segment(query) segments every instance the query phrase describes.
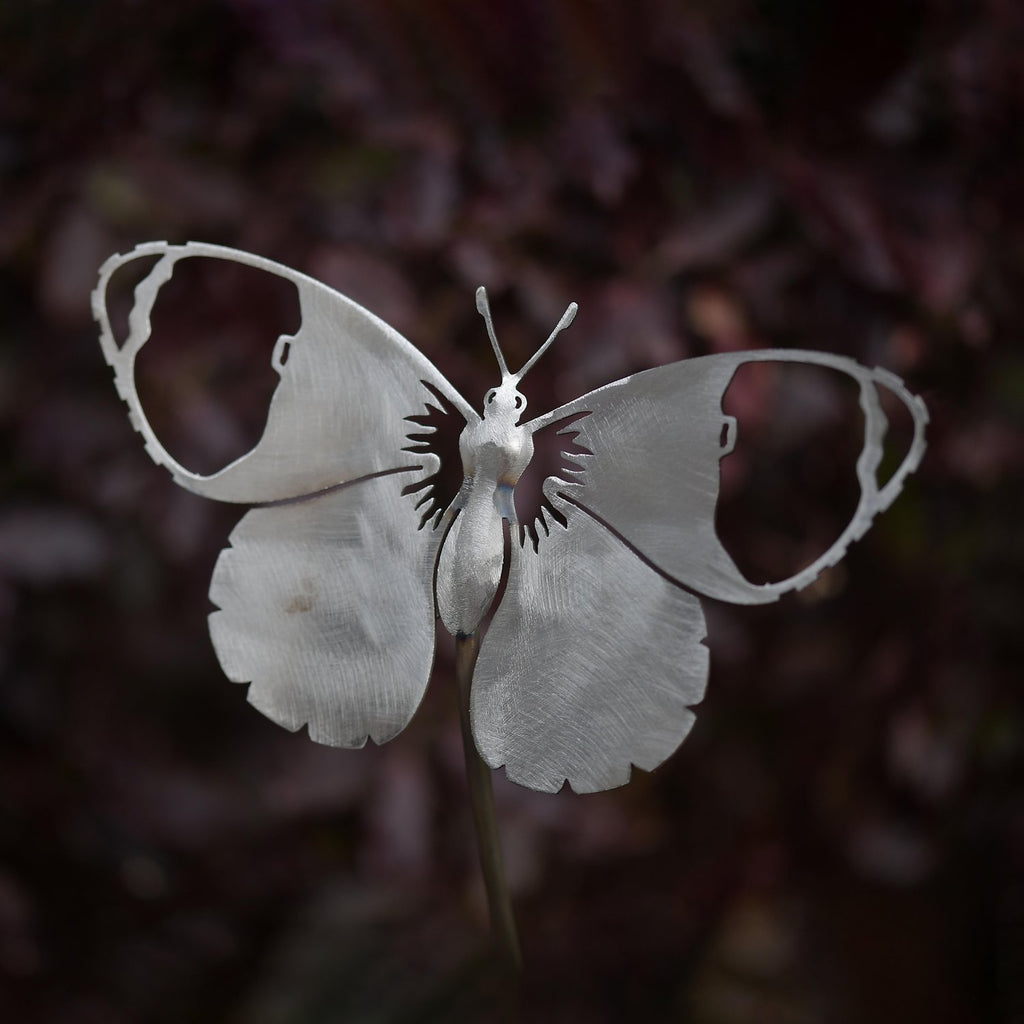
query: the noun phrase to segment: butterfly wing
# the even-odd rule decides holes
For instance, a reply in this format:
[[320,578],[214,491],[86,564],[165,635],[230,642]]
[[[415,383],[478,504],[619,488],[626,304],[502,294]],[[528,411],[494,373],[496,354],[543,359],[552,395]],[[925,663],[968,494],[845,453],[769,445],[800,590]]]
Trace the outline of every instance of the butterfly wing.
[[[423,465],[423,455],[405,450],[409,446],[407,417],[424,412],[432,390],[446,398],[467,420],[477,415],[434,366],[399,333],[364,308],[314,279],[271,261],[233,249],[202,243],[175,245],[159,242],[142,244],[130,253],[112,257],[101,267],[99,283],[93,295],[93,311],[101,329],[101,347],[115,374],[115,384],[153,460],[169,469],[179,485],[209,498],[249,504],[283,500],[313,493],[374,474],[414,470]],[[194,256],[233,261],[282,277],[296,286],[302,319],[298,333],[277,339],[272,363],[281,378],[272,398],[263,436],[252,450],[218,472],[205,477],[178,464],[158,440],[141,407],[134,380],[134,359],[151,334],[151,313],[161,287],[170,279],[177,261]],[[120,346],[113,336],[105,297],[112,274],[130,262],[155,256],[160,258],[137,287],[126,340]]]
[[472,726],[479,751],[490,767],[504,766],[510,780],[540,791],[557,792],[566,780],[577,793],[609,789],[628,782],[632,764],[652,771],[678,747],[695,719],[690,707],[703,697],[708,664],[703,613],[698,598],[671,583],[637,557],[610,530],[556,494],[547,495],[559,520],[548,525],[535,551],[528,537],[512,538],[509,583],[482,642],[471,691]]
[[[215,568],[210,594],[218,609],[209,617],[212,640],[224,671],[233,681],[250,682],[249,701],[290,730],[308,723],[312,738],[332,745],[361,746],[368,736],[381,743],[406,725],[423,695],[432,666],[434,646],[433,568],[440,536],[431,483],[440,461],[423,443],[438,404],[468,416],[476,414],[421,353],[373,314],[318,282],[268,260],[226,248],[198,243],[174,246],[159,241],[106,261],[92,301],[105,356],[114,370],[116,386],[153,460],[169,469],[178,484],[201,495],[227,501],[265,505],[243,516]],[[150,337],[152,308],[178,259],[206,257],[238,262],[282,277],[296,285],[302,318],[299,332],[278,339],[272,362],[281,379],[272,399],[263,436],[252,450],[219,472],[201,477],[177,463],[156,437],[143,412],[133,379],[136,354]],[[116,270],[135,259],[158,257],[136,290],[127,339],[119,346],[114,339],[106,303],[107,285]]]
[[[570,482],[557,482],[556,492],[614,530],[641,555],[677,582],[708,596],[737,603],[766,603],[812,582],[825,567],[836,564],[853,541],[864,535],[874,518],[895,500],[907,475],[915,469],[923,456],[928,415],[921,399],[909,393],[901,379],[882,369],[870,369],[840,355],[784,350],[764,350],[706,356],[645,371],[595,391],[533,422],[539,427],[563,417],[578,417],[570,428],[591,455],[575,457],[581,470]],[[842,372],[857,381],[864,420],[864,441],[856,469],[861,492],[856,510],[844,531],[822,555],[799,573],[780,581],[755,586],[744,577],[714,532],[720,459],[732,450],[736,437],[736,421],[722,412],[722,399],[738,367],[749,362],[787,362],[821,366]],[[901,464],[883,486],[877,481],[887,423],[879,398],[879,386],[888,389],[905,405],[914,422],[914,438]]]
[[[926,410],[895,376],[828,354],[765,351],[705,357],[647,371],[595,391],[530,423],[535,431],[567,420],[561,431],[575,450],[562,455],[575,468],[544,481],[547,507],[540,512],[533,545],[524,530],[513,544],[508,586],[481,646],[472,692],[473,729],[481,754],[492,767],[505,766],[510,779],[539,790],[557,790],[565,779],[578,792],[612,788],[628,781],[631,764],[651,771],[676,749],[693,723],[691,707],[703,696],[708,668],[702,609],[693,591],[738,603],[763,603],[811,582],[826,565],[834,564],[877,514],[891,503],[923,454]],[[736,422],[722,412],[722,398],[739,365],[752,360],[798,361],[835,368],[859,382],[866,437],[856,469],[863,493],[853,519],[833,545],[809,567],[784,581],[758,586],[744,578],[714,532],[720,460],[735,444]],[[902,399],[914,419],[914,438],[904,462],[883,487],[876,481],[886,423],[876,388],[880,384]]]
[[363,746],[368,735],[379,744],[395,736],[410,720],[425,692],[433,661],[435,619],[432,579],[439,534],[429,526],[416,529],[418,518],[403,475],[385,475],[306,500],[252,510],[242,518],[217,562],[209,595],[219,610],[210,615],[210,635],[225,674],[235,682],[251,682],[247,699],[270,718],[293,731],[308,723],[310,736],[318,742],[347,747]]

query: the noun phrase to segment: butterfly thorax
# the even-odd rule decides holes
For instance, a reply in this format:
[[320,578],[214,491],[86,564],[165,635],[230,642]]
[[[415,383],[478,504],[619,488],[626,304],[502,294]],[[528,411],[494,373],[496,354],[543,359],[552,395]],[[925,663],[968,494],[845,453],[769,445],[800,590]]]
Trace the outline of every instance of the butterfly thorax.
[[[513,487],[531,460],[534,448],[531,431],[517,423],[520,410],[512,408],[496,409],[486,406],[483,420],[469,423],[461,434],[459,443],[465,481],[477,481],[486,488],[489,482],[497,487],[509,489]],[[514,512],[500,504],[499,511],[514,523]]]
[[515,485],[532,458],[534,448],[531,430],[517,423],[526,402],[513,387],[508,395],[504,386],[487,393],[483,418],[469,423],[461,434],[459,443],[464,475],[462,487],[447,514],[455,518],[444,540],[438,564],[436,587],[439,613],[447,629],[454,634],[468,634],[475,631],[494,599],[501,577],[504,559],[504,538],[503,519],[516,524],[513,494]]

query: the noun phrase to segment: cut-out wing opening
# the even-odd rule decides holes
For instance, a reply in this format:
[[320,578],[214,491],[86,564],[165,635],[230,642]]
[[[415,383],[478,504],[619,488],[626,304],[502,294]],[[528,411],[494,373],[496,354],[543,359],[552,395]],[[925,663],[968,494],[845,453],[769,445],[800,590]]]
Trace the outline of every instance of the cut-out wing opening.
[[[266,431],[268,410],[282,376],[274,356],[301,327],[298,289],[292,281],[232,260],[189,258],[177,261],[172,277],[161,287],[150,316],[151,336],[135,355],[134,378],[140,404],[156,437],[177,462],[198,474],[211,475],[252,451]],[[131,272],[141,260],[128,263],[116,272],[107,291],[108,304],[112,295],[124,296],[122,277],[134,278]]]
[[[175,245],[159,242],[142,245],[126,255],[115,255],[102,266],[92,308],[100,327],[102,349],[115,374],[115,384],[153,460],[169,469],[181,487],[220,500],[252,504],[286,500],[316,493],[379,474],[424,468],[435,472],[434,455],[409,453],[406,417],[422,412],[432,393],[440,393],[467,419],[476,413],[424,356],[386,323],[352,301],[307,276],[257,256],[205,243]],[[269,407],[266,429],[256,447],[220,471],[205,477],[180,465],[158,439],[143,410],[134,382],[135,357],[151,335],[151,315],[159,290],[170,278],[178,260],[193,257],[229,260],[284,278],[297,288],[302,321],[298,331],[277,344],[272,361],[281,378]],[[135,290],[135,301],[129,317],[129,334],[122,345],[114,339],[106,297],[111,276],[126,263],[155,256],[160,257]]]
[[118,268],[115,274],[111,275],[104,298],[104,303],[109,321],[111,343],[119,349],[125,345],[131,334],[130,316],[135,304],[135,293],[138,286],[150,273],[161,258],[156,252],[123,262]]
[[856,469],[864,434],[864,417],[859,402],[859,382],[829,368],[793,362],[755,362],[741,363],[727,389],[722,408],[737,419],[734,448],[720,462],[720,496],[716,508],[716,533],[744,576],[757,585],[793,576],[826,551],[853,516],[861,494]]

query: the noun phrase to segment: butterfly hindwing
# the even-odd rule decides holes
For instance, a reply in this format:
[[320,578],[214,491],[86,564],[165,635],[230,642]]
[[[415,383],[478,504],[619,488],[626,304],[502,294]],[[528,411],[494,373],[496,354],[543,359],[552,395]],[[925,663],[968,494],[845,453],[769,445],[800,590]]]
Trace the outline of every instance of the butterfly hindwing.
[[346,747],[362,746],[368,736],[379,744],[393,737],[408,723],[423,696],[431,670],[435,640],[432,574],[440,532],[419,523],[414,497],[406,492],[408,473],[385,475],[309,499],[250,511],[236,527],[215,568],[209,597],[219,609],[210,615],[210,633],[225,675],[237,682],[251,682],[248,700],[270,718],[293,731],[308,723],[310,736],[319,742]]
[[509,583],[481,644],[472,690],[472,723],[478,749],[491,768],[504,765],[510,780],[537,790],[554,792],[567,780],[575,792],[595,792],[627,783],[632,765],[652,771],[680,746],[695,718],[690,708],[703,697],[709,661],[700,599],[671,583],[647,565],[602,524],[550,493],[559,521],[548,522],[535,550],[528,535],[513,534]]

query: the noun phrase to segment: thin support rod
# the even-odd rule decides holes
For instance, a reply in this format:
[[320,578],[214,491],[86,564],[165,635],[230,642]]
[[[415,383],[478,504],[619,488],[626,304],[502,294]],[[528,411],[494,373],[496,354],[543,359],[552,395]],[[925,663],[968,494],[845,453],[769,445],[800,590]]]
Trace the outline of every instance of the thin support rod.
[[475,632],[469,636],[456,636],[456,678],[464,754],[480,860],[489,908],[492,934],[498,954],[504,963],[516,972],[521,966],[521,955],[504,866],[497,823],[490,769],[479,755],[472,735],[470,719],[470,686],[479,648],[479,635]]

